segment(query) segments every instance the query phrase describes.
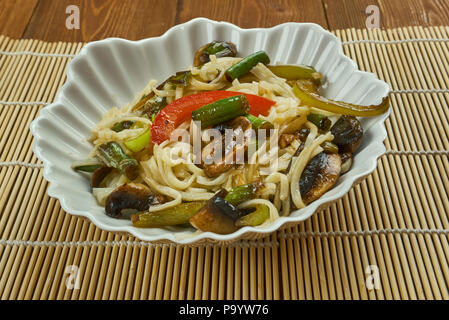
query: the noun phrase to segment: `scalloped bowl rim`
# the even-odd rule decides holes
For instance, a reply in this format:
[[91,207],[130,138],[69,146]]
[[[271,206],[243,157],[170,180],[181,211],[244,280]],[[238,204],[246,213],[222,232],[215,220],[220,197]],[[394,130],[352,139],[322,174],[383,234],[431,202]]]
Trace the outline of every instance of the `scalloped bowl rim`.
[[195,18],[185,23],[174,26],[158,37],[147,38],[136,41],[113,37],[87,43],[82,49],[68,64],[66,70],[66,81],[58,91],[54,102],[42,109],[38,117],[30,124],[30,129],[35,139],[32,146],[33,152],[43,163],[43,178],[49,182],[49,187],[47,191],[50,196],[59,200],[62,208],[70,214],[87,218],[95,225],[103,230],[115,232],[124,232],[144,241],[155,242],[165,241],[181,244],[192,244],[198,242],[226,242],[246,239],[248,235],[255,233],[259,237],[268,235],[280,229],[285,225],[291,223],[297,223],[311,217],[321,206],[327,206],[343,197],[359,181],[373,172],[377,166],[377,159],[385,153],[386,149],[383,143],[387,135],[384,123],[391,111],[391,107],[386,113],[376,117],[377,121],[372,125],[372,129],[378,132],[377,140],[373,149],[374,153],[370,159],[369,169],[357,175],[353,175],[347,182],[338,186],[340,192],[331,196],[324,195],[304,208],[305,214],[294,217],[290,216],[280,217],[270,225],[262,229],[255,227],[244,227],[233,233],[224,235],[206,232],[183,238],[178,238],[168,230],[158,235],[151,235],[141,234],[140,229],[129,225],[119,226],[106,225],[89,212],[77,209],[67,205],[64,194],[56,190],[57,182],[50,173],[52,162],[36,147],[42,138],[36,128],[39,121],[44,117],[45,113],[53,108],[59,103],[63,103],[64,92],[73,80],[73,76],[71,66],[88,54],[90,47],[109,42],[119,41],[136,44],[167,38],[175,31],[183,28],[187,25],[204,22],[215,25],[219,24],[226,25],[239,32],[252,31],[266,31],[280,29],[287,26],[298,25],[305,26],[330,35],[332,39],[338,45],[336,54],[346,62],[349,62],[356,72],[363,74],[382,84],[385,88],[385,94],[389,93],[390,89],[387,83],[379,79],[372,73],[359,70],[357,64],[344,54],[341,41],[332,33],[313,23],[304,23],[288,22],[268,28],[254,28],[244,29],[228,22],[216,21],[205,18]]

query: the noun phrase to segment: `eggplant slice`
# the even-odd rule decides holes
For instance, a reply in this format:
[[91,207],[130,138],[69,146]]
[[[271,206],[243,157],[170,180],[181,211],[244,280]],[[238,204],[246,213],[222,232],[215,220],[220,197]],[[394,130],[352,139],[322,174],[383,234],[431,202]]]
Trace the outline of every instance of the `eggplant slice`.
[[354,153],[358,148],[362,140],[363,134],[363,129],[359,120],[355,117],[352,116],[342,115],[332,127],[330,131],[334,137],[332,142],[336,144],[339,148],[339,152],[349,152]]
[[324,152],[321,152],[310,161],[302,173],[299,183],[301,195],[304,203],[308,204],[319,198],[335,184],[341,172],[341,156],[338,154],[328,154]]
[[221,189],[218,193],[213,196],[198,212],[189,219],[189,221],[195,228],[205,232],[208,231],[220,234],[227,234],[232,233],[239,229],[235,223],[237,219],[241,217],[244,214],[234,206],[225,200],[224,199],[228,192],[224,189]]

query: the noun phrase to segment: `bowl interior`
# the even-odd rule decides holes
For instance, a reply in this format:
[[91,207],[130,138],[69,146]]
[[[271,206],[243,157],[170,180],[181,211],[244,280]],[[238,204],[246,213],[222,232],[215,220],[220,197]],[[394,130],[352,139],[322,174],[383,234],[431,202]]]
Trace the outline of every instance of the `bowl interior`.
[[129,232],[143,240],[153,240],[166,239],[178,242],[191,242],[205,238],[228,240],[240,238],[251,232],[272,232],[288,221],[299,221],[308,217],[322,204],[338,199],[347,192],[354,182],[374,170],[377,157],[384,152],[383,141],[386,135],[383,123],[387,115],[361,119],[365,133],[362,146],[355,156],[352,170],[340,178],[337,186],[306,208],[293,212],[290,217],[284,217],[266,229],[244,228],[231,235],[217,235],[209,233],[193,235],[194,230],[177,228],[163,229],[139,229],[132,227],[131,221],[114,219],[107,216],[91,194],[88,178],[72,170],[71,165],[74,161],[86,158],[92,146],[86,141],[93,127],[107,110],[114,106],[121,106],[131,101],[152,78],[160,82],[176,72],[191,67],[196,49],[213,40],[224,40],[236,43],[240,57],[259,50],[265,50],[273,63],[304,64],[313,66],[326,77],[321,93],[330,98],[366,105],[377,103],[388,93],[390,87],[371,74],[359,71],[355,63],[344,55],[340,43],[335,36],[314,24],[287,23],[270,29],[241,29],[228,23],[220,23],[205,19],[195,19],[185,24],[174,27],[161,37],[135,41],[113,38],[90,43],[70,63],[67,70],[67,81],[59,92],[55,103],[43,109],[38,119],[34,121],[31,128],[36,138],[33,147],[37,156],[45,163],[44,176],[50,183],[49,193],[60,200],[62,206],[67,212],[88,217],[99,227],[107,230]]

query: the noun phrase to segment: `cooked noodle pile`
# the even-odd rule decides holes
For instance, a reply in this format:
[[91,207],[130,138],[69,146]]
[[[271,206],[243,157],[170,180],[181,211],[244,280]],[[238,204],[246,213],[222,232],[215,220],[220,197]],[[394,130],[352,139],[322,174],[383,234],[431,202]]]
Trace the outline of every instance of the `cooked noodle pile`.
[[[244,202],[239,208],[251,207],[261,203],[269,208],[270,217],[262,226],[272,223],[279,215],[288,215],[292,207],[301,208],[305,207],[300,191],[298,182],[307,164],[314,156],[323,151],[321,144],[326,141],[332,141],[334,136],[329,132],[321,133],[313,123],[307,120],[311,107],[302,105],[285,80],[276,76],[263,64],[260,63],[250,71],[258,80],[251,83],[241,83],[236,78],[226,90],[258,95],[276,101],[268,115],[258,117],[273,123],[276,133],[268,137],[252,156],[254,161],[236,166],[214,178],[209,178],[201,167],[195,166],[192,141],[173,141],[167,140],[160,144],[155,144],[151,156],[139,160],[141,168],[140,175],[136,181],[147,185],[153,190],[166,196],[170,200],[162,204],[150,206],[149,211],[154,212],[173,207],[183,202],[203,200],[209,200],[221,187],[229,190],[237,186],[259,180],[264,182],[264,188],[259,198]],[[161,90],[156,89],[157,80],[152,80],[135,100],[119,109],[114,108],[107,112],[92,132],[91,141],[95,147],[91,154],[94,155],[97,147],[110,141],[123,141],[137,137],[143,133],[145,128],[130,129],[116,132],[110,128],[116,123],[127,120],[151,125],[151,121],[133,111],[133,107],[139,100],[142,95],[153,91],[156,96],[166,97],[168,103],[187,95],[205,91],[222,89],[229,85],[224,76],[225,70],[242,59],[230,57],[217,58],[210,56],[211,60],[200,68],[192,67],[191,72],[193,76],[187,87],[179,86],[175,89]],[[277,140],[281,134],[297,132],[300,128],[308,128],[310,131],[304,144],[304,148],[297,157],[293,157],[301,142],[296,140],[284,148],[280,148]],[[178,127],[187,130],[191,136],[206,134],[190,119]],[[121,176],[119,184],[127,179]],[[286,170],[290,163],[290,170]]]

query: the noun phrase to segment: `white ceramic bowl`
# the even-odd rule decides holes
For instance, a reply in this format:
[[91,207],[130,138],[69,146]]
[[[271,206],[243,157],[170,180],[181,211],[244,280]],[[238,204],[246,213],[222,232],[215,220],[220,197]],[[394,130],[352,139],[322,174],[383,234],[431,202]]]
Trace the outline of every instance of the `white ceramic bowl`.
[[192,63],[195,50],[204,44],[214,40],[226,40],[235,43],[241,56],[265,49],[273,62],[311,65],[325,75],[324,95],[329,98],[367,105],[378,103],[389,91],[389,86],[370,73],[358,71],[356,63],[344,55],[340,41],[333,35],[318,25],[307,23],[287,23],[266,29],[242,29],[229,23],[212,21],[204,18],[198,18],[172,28],[160,37],[134,41],[114,38],[88,43],[67,67],[67,81],[59,91],[55,102],[43,109],[38,117],[31,123],[31,130],[35,138],[33,148],[36,155],[44,164],[44,178],[49,181],[48,195],[58,198],[65,212],[88,218],[97,226],[104,230],[129,233],[142,240],[162,242],[195,243],[206,241],[231,241],[239,239],[257,239],[282,227],[291,226],[310,217],[314,212],[327,206],[347,193],[352,186],[368,175],[376,168],[377,158],[385,152],[383,141],[386,137],[384,122],[388,114],[361,120],[365,133],[362,144],[355,156],[351,170],[340,178],[336,186],[320,198],[303,209],[295,211],[288,217],[282,217],[266,228],[245,227],[232,234],[222,235],[211,233],[193,234],[192,230],[170,229],[140,229],[133,227],[130,221],[114,219],[107,216],[103,207],[99,206],[90,191],[89,179],[71,169],[72,162],[86,157],[92,146],[86,141],[92,128],[106,110],[114,106],[121,106],[133,99],[151,79],[163,80],[177,71],[188,68]]

